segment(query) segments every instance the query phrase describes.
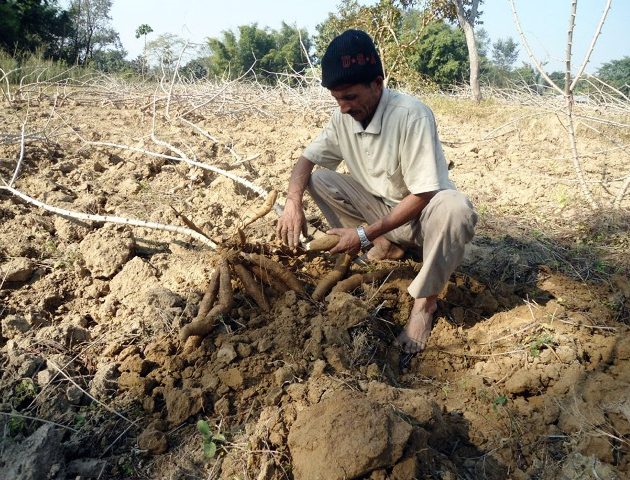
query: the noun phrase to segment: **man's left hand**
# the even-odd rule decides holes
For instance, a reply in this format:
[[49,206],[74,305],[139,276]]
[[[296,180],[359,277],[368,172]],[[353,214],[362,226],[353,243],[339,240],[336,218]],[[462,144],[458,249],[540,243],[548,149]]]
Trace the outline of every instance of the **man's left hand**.
[[328,252],[332,254],[341,253],[347,253],[353,255],[357,254],[361,248],[360,240],[356,228],[334,228],[327,231],[326,233],[330,235],[336,235],[340,237],[339,241],[335,247]]

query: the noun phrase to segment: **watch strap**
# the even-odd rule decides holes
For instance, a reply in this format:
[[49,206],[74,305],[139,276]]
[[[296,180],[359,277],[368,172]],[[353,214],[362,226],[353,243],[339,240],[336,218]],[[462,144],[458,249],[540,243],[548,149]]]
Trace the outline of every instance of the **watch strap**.
[[363,226],[360,226],[356,228],[356,229],[361,245],[361,247],[365,249],[366,248],[371,247],[372,243],[368,238],[364,228]]

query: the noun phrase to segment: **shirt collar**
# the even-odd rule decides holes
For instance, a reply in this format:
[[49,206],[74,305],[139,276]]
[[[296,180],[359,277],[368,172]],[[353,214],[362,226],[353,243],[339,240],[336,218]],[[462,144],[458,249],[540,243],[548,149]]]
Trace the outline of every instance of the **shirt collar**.
[[378,105],[373,117],[372,118],[366,129],[363,129],[361,123],[353,119],[354,124],[353,127],[353,133],[358,134],[363,132],[377,135],[381,133],[383,115],[389,99],[390,93],[387,88],[383,88],[382,94]]

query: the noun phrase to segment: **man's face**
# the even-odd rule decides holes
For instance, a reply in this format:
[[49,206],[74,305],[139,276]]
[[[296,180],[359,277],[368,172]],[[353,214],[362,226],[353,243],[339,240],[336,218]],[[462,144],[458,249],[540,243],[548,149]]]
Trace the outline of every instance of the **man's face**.
[[330,89],[332,95],[337,102],[342,113],[351,115],[357,121],[361,123],[365,129],[369,123],[375,112],[379,102],[383,87],[383,81],[380,76],[368,85],[362,84],[349,84],[343,85]]

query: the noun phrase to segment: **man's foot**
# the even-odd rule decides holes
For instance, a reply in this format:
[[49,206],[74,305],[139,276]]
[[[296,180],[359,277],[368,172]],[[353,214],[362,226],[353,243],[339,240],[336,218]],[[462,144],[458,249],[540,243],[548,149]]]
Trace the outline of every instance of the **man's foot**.
[[404,256],[405,250],[387,239],[383,236],[373,239],[373,246],[367,253],[367,260],[383,260],[387,259],[396,260],[400,259]]
[[431,333],[433,319],[433,315],[437,308],[437,296],[415,299],[413,307],[406,326],[404,330],[398,337],[396,342],[405,353],[414,354],[424,350]]

